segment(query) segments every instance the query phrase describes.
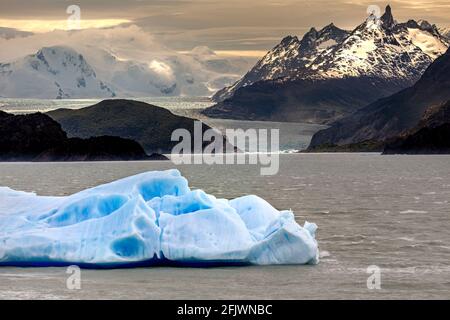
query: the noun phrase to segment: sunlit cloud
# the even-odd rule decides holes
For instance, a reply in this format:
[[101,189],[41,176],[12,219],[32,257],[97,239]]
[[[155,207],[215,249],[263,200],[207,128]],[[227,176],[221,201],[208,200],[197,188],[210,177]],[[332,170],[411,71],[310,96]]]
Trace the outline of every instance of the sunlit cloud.
[[[248,52],[249,57],[258,54],[251,51],[265,51],[276,45],[285,35],[295,35],[300,37],[312,27],[320,28],[332,22],[339,27],[351,30],[367,18],[367,6],[378,5],[383,11],[387,3],[391,5],[395,19],[400,22],[423,19],[440,27],[450,27],[450,0],[245,0],[141,0],[77,0],[77,4],[81,10],[81,28],[103,28],[125,23],[136,24],[152,34],[171,49],[178,51],[188,51],[198,46],[207,46],[215,50],[232,52],[237,51]],[[0,27],[11,27],[26,31],[39,32],[61,29],[68,30],[66,19],[70,16],[66,10],[71,1],[51,0],[28,1],[24,0],[0,0]]]
[[[12,28],[24,31],[39,33],[47,32],[57,30],[69,30],[73,28],[68,20],[20,20],[0,19],[0,26],[5,27]],[[79,29],[104,28],[118,26],[118,25],[131,22],[130,20],[122,19],[94,19],[90,20],[86,19],[82,19],[79,24]]]
[[[264,56],[267,52],[266,50],[215,50],[214,52],[217,56],[228,57],[241,57],[256,58],[260,58]],[[178,53],[183,54],[187,54],[191,51],[178,51]]]
[[268,52],[264,50],[215,50],[216,54],[223,56],[230,57],[238,56],[245,57],[253,57],[257,58],[262,57]]

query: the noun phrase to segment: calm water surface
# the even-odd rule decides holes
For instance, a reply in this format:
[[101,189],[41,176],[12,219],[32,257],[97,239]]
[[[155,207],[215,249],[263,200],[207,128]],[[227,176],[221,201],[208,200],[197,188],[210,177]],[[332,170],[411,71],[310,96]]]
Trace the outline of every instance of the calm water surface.
[[[370,154],[287,154],[281,155],[280,172],[277,176],[265,177],[259,175],[259,168],[252,166],[178,166],[194,188],[200,188],[219,197],[232,198],[248,194],[256,194],[266,199],[279,209],[293,209],[300,224],[307,220],[319,224],[318,239],[322,257],[319,266],[228,267],[200,269],[180,268],[153,268],[110,270],[82,270],[82,291],[68,291],[65,284],[67,277],[65,268],[0,268],[0,298],[42,299],[106,299],[284,299],[337,298],[392,299],[405,298],[450,299],[450,156],[385,156]],[[41,195],[67,195],[89,187],[145,171],[173,168],[170,163],[160,162],[105,163],[56,163],[50,164],[0,163],[0,185],[27,191],[34,191]],[[366,271],[371,264],[381,267],[381,290],[368,290],[366,283],[368,275]]]

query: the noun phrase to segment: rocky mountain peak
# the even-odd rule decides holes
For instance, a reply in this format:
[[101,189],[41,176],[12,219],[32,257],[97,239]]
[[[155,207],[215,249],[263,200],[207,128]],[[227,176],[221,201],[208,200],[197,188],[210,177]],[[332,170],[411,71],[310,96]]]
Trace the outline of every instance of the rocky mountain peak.
[[318,30],[313,27],[304,35],[303,39],[316,39],[319,35]]
[[381,19],[382,24],[384,28],[388,29],[392,28],[395,24],[395,22],[390,5],[387,5],[385,12],[382,16]]
[[223,101],[231,96],[241,87],[251,85],[259,81],[278,80],[285,82],[297,80],[313,80],[357,78],[373,78],[378,80],[382,83],[393,82],[399,89],[414,84],[433,60],[444,53],[448,47],[448,41],[428,22],[410,20],[405,23],[397,23],[393,16],[391,7],[387,6],[381,18],[370,17],[350,32],[340,29],[331,23],[321,29],[311,28],[301,40],[292,36],[287,37],[264,57],[247,75],[234,85],[223,89],[214,96],[214,101]]
[[440,35],[440,33],[436,25],[434,24],[432,24],[425,20],[419,20],[418,23],[420,29],[424,31],[427,31],[432,34],[436,35]]
[[330,23],[321,30],[320,29],[320,34],[329,33],[337,32],[342,31],[342,30],[334,25],[334,23]]
[[292,43],[293,42],[298,42],[299,40],[297,36],[293,36],[289,35],[282,39],[281,43],[279,44],[284,45],[288,45]]

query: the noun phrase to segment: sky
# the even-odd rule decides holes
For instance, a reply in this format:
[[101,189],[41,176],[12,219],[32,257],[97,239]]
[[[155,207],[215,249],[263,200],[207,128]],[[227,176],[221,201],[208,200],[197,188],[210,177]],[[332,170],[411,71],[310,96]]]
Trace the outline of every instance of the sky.
[[369,5],[379,5],[382,11],[387,4],[391,5],[395,19],[399,21],[405,21],[409,19],[424,19],[443,27],[450,27],[450,0],[397,0],[393,1],[353,0],[102,0],[82,0],[76,1],[68,0],[0,0],[0,27],[10,27],[33,32],[42,32],[67,28],[67,8],[71,5],[78,5],[81,10],[81,28],[102,28],[120,25],[137,25],[166,46],[177,51],[188,51],[197,46],[207,46],[216,51],[239,55],[259,56],[275,45],[286,35],[302,35],[312,27],[320,28],[332,22],[341,28],[352,29],[367,17],[367,9]]

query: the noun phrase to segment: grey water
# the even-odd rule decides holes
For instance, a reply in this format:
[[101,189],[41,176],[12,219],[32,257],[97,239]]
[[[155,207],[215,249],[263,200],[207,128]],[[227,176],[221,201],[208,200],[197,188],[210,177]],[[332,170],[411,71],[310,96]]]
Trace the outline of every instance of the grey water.
[[[0,98],[0,110],[7,112],[18,114],[21,114],[37,112],[48,112],[59,108],[76,109],[84,108],[95,104],[101,101],[101,99],[30,99],[8,98]],[[139,98],[128,98],[130,99],[140,101],[166,108],[183,113],[184,110],[192,110],[203,109],[213,104],[209,98],[205,97],[143,97]]]
[[[41,195],[68,195],[86,188],[145,171],[178,168],[189,180],[193,188],[200,188],[219,197],[233,198],[248,194],[255,194],[264,198],[279,209],[292,209],[298,222],[302,224],[306,220],[319,225],[317,236],[321,252],[321,262],[316,266],[263,266],[203,268],[171,268],[167,267],[109,270],[81,270],[82,290],[68,290],[66,286],[68,275],[65,268],[0,268],[0,299],[334,299],[450,299],[450,156],[384,156],[376,154],[280,154],[280,174],[273,176],[261,176],[258,166],[244,165],[189,165],[175,166],[169,162],[31,163],[0,163],[0,185],[26,191],[34,191]],[[381,274],[381,289],[368,289],[367,280],[370,275],[366,270],[371,265],[379,266]]]
[[[266,129],[268,130],[275,129],[279,130],[280,141],[279,150],[285,152],[289,152],[306,149],[309,144],[314,133],[327,127],[322,125],[303,123],[287,123],[273,122],[251,121],[242,121],[218,119],[213,119],[206,117],[201,114],[201,110],[213,105],[213,102],[208,97],[145,97],[131,99],[141,101],[168,109],[173,113],[182,116],[198,119],[210,126],[217,129],[225,134],[225,129]],[[14,99],[0,98],[0,110],[3,111],[16,114],[25,114],[37,112],[47,112],[61,108],[74,109],[86,108],[101,101],[97,99],[76,99],[60,100],[38,99]],[[257,148],[254,146],[249,146],[248,149]],[[261,141],[260,143],[265,143],[265,141]]]

